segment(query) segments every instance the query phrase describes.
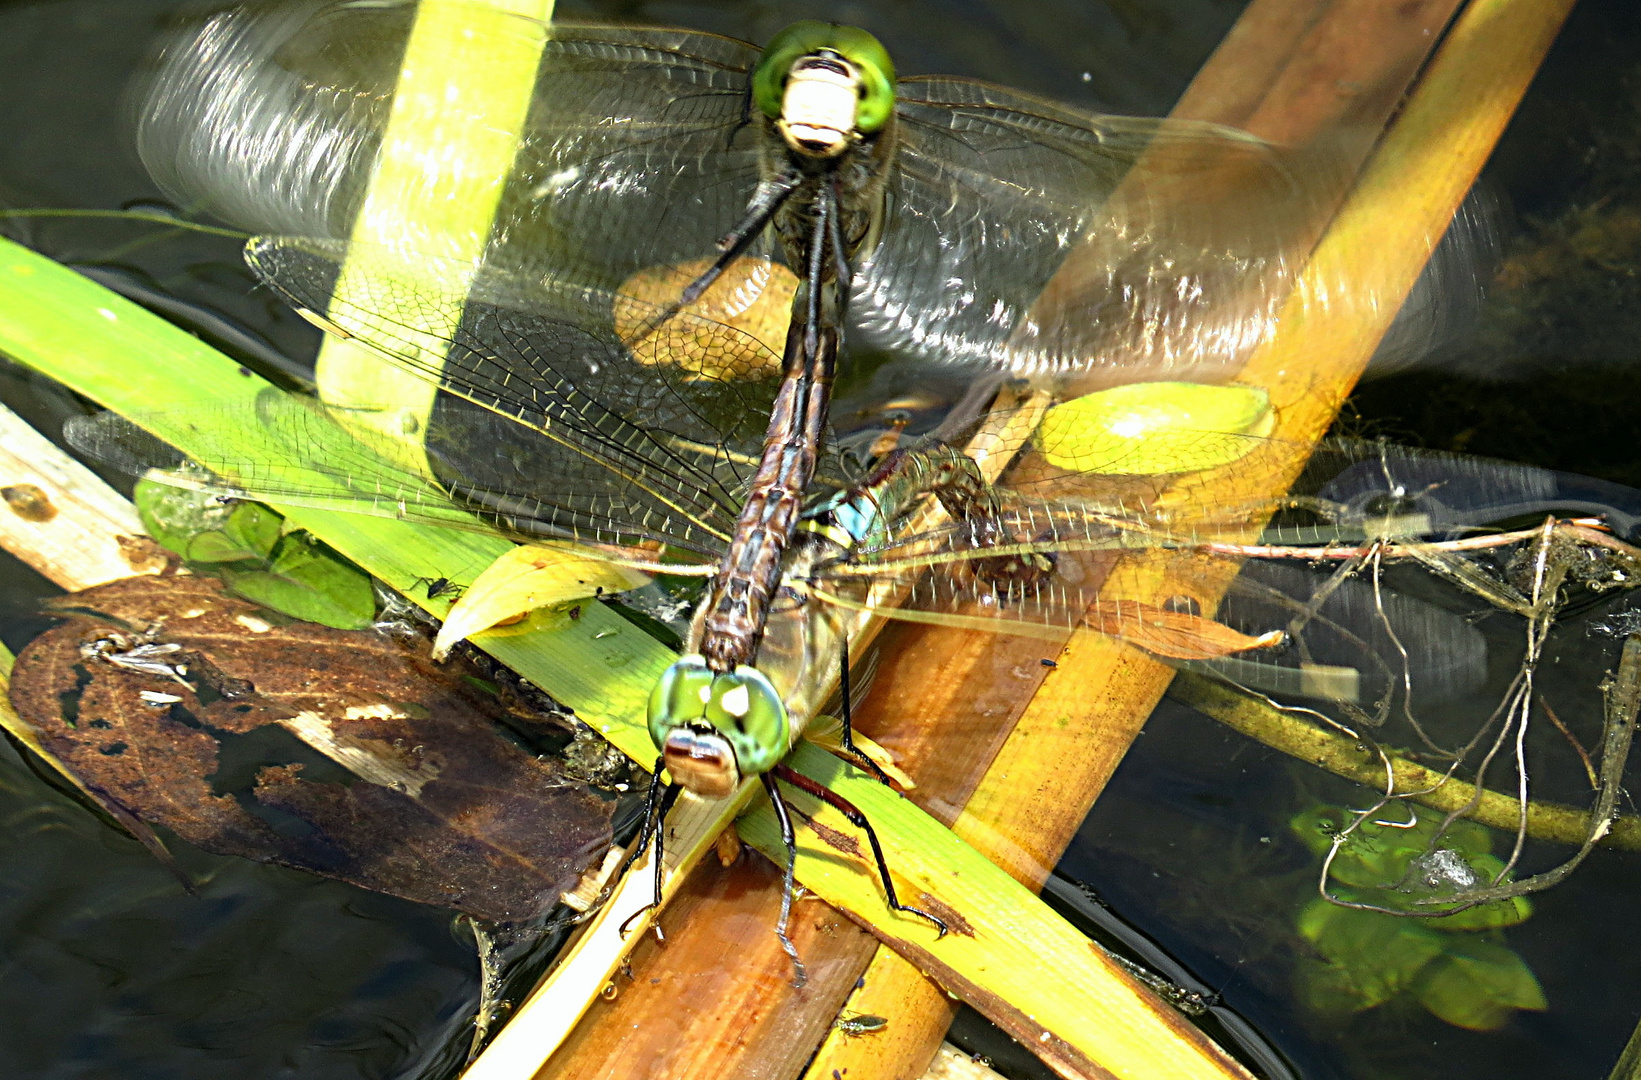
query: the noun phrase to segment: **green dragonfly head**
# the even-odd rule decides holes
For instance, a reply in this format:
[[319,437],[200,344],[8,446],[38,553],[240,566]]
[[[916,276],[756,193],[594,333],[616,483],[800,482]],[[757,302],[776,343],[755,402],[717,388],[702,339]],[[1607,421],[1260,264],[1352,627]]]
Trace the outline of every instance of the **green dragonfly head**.
[[746,664],[727,672],[714,672],[701,655],[683,655],[666,670],[652,691],[648,705],[648,729],[675,783],[704,798],[724,798],[734,792],[743,777],[760,775],[772,769],[790,749],[791,721],[781,696],[765,674]]
[[895,70],[887,51],[874,36],[858,28],[805,19],[786,27],[769,42],[752,74],[753,97],[761,110],[775,121],[788,145],[796,152],[813,157],[833,157],[884,126],[894,109]]

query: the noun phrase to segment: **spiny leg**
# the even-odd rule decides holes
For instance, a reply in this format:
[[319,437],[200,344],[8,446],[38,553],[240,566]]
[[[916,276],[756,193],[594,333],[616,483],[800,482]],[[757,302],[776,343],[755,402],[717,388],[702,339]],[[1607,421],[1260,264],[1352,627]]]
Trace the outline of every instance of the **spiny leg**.
[[[663,819],[668,808],[680,789],[677,784],[666,784],[661,780],[665,760],[658,758],[655,764],[650,787],[647,797],[644,823],[639,834],[620,865],[612,881],[620,881],[654,837],[654,859],[653,863],[654,885],[653,900],[622,922],[620,932],[625,936],[631,923],[646,912],[661,905],[664,873],[663,863],[664,841]],[[656,922],[657,937],[664,941],[664,934]]]
[[795,888],[795,872],[796,850],[795,834],[788,809],[772,775],[765,772],[761,778],[777,817],[787,855],[783,876],[781,910],[776,932],[782,946],[794,966],[794,987],[801,988],[807,983],[807,973],[795,948],[788,935],[788,928]]
[[833,184],[827,186],[833,211],[830,215],[828,233],[840,306],[846,301],[851,286],[852,276],[839,208],[839,199],[835,179]]
[[782,176],[761,182],[749,203],[745,215],[717,244],[720,254],[710,266],[687,286],[680,294],[656,319],[646,332],[653,332],[668,322],[682,309],[697,301],[731,264],[740,258],[763,231],[775,214],[798,186],[798,178]]
[[841,712],[841,723],[840,744],[854,759],[883,784],[892,788],[891,779],[877,762],[855,745],[852,735],[852,710],[848,643],[845,639],[841,645],[840,676]]
[[815,203],[816,218],[814,232],[811,239],[806,277],[806,302],[804,332],[804,348],[806,364],[812,362],[818,350],[821,321],[821,302],[826,252],[831,231],[831,223],[835,217],[835,195],[829,185],[822,187]]
[[892,910],[920,916],[933,924],[942,938],[949,929],[943,920],[925,911],[899,902],[879,840],[864,813],[847,800],[824,786],[785,765],[777,765],[772,775],[812,795],[838,810],[853,824],[863,830],[869,842],[884,889],[888,908]]

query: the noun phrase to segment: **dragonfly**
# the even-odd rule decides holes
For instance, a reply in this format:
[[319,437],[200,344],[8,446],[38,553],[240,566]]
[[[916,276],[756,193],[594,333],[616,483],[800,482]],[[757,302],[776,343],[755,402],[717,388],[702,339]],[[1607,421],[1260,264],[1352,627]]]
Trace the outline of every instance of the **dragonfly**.
[[[357,339],[442,392],[423,435],[435,485],[348,421],[350,410],[266,394],[234,444],[188,448],[212,479],[171,471],[176,482],[238,497],[334,507],[575,544],[617,562],[706,582],[685,652],[652,694],[649,724],[660,753],[641,842],[661,843],[662,778],[704,797],[722,797],[758,776],[775,802],[790,856],[793,834],[776,784],[781,760],[822,704],[813,700],[842,642],[835,611],[877,609],[892,591],[900,617],[1036,634],[1088,624],[1181,663],[1273,644],[1269,627],[1247,634],[1195,610],[1096,599],[1101,553],[1137,546],[1187,551],[1205,535],[1244,535],[1262,509],[1216,508],[1215,520],[1179,520],[1147,510],[1151,468],[1128,468],[1130,494],[1094,500],[996,486],[954,442],[987,422],[1009,427],[1008,410],[984,411],[1006,381],[1076,379],[1083,390],[1154,380],[1226,381],[1268,332],[1341,176],[1328,163],[1210,123],[1100,116],[967,78],[898,78],[886,49],[865,31],[809,21],[787,28],[764,48],[694,31],[512,22],[544,42],[533,103],[482,259],[472,266],[423,251],[374,252],[348,238],[386,128],[398,61],[415,6],[372,2],[222,13],[169,52],[152,84],[137,141],[156,179],[181,201],[263,234],[246,247],[247,262],[285,300],[332,332]],[[921,438],[874,455],[841,429],[853,417],[886,417],[893,386],[952,387]],[[93,453],[137,469],[174,463],[133,418],[80,424],[70,437]],[[466,299],[458,324],[432,331],[411,321],[444,281],[460,281]],[[746,322],[758,304],[785,314],[785,335]],[[898,900],[870,831],[889,907],[923,916]],[[1002,438],[1001,460],[1035,443],[1019,432]],[[1171,471],[1197,468],[1187,433]],[[362,272],[365,287],[343,298],[332,285]]]

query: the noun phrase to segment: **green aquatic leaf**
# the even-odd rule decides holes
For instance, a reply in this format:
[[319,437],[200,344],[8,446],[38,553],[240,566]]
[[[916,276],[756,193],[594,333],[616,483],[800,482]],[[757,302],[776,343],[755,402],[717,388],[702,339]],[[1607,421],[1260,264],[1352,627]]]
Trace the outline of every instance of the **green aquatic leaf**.
[[144,479],[137,482],[133,491],[133,500],[143,525],[149,536],[163,547],[185,558],[192,541],[203,533],[219,531],[225,526],[233,508],[209,495]]
[[250,560],[265,561],[271,554],[280,536],[282,517],[260,504],[241,503],[234,506],[222,528],[200,533],[191,540],[183,554],[187,562],[207,564],[237,562]]
[[1420,915],[1425,924],[1436,930],[1458,932],[1499,929],[1520,924],[1532,915],[1532,905],[1527,897],[1516,897],[1464,909],[1447,916],[1424,918],[1423,913],[1442,910],[1438,905],[1421,904],[1416,901],[1431,894],[1377,889],[1356,889],[1336,886],[1329,894],[1342,901],[1369,904],[1390,909],[1391,914],[1379,913],[1384,918],[1402,919],[1407,917],[1393,913],[1404,912]]
[[[1444,815],[1413,804],[1403,804],[1404,809],[1394,812],[1387,810],[1359,826],[1345,839],[1341,857],[1358,850],[1357,845],[1377,846],[1382,839],[1402,848],[1416,852],[1425,849]],[[1333,838],[1355,819],[1356,814],[1329,804],[1316,804],[1294,815],[1289,822],[1291,831],[1318,855],[1326,854],[1333,842]],[[1442,846],[1468,854],[1489,854],[1492,848],[1492,833],[1484,825],[1462,818],[1453,822],[1443,834]],[[1409,811],[1416,813],[1416,824],[1410,828],[1393,819],[1404,818]]]
[[1383,1003],[1384,998],[1373,994],[1370,989],[1360,984],[1351,969],[1342,965],[1307,957],[1301,957],[1296,970],[1297,994],[1307,1011],[1323,1017],[1342,1017],[1369,1010]]
[[1374,1008],[1412,986],[1423,967],[1445,952],[1445,936],[1417,921],[1341,907],[1318,896],[1305,906],[1298,918],[1299,933],[1313,944],[1321,959],[1300,965],[1301,993],[1309,1006],[1320,1012],[1355,1012]]
[[226,503],[212,495],[142,480],[134,488],[134,500],[143,524],[154,540],[191,563],[210,564],[267,560],[283,529],[283,518],[273,510],[256,503]]
[[1534,974],[1520,955],[1498,942],[1454,937],[1447,952],[1423,973],[1417,993],[1419,1002],[1434,1015],[1452,1025],[1476,1031],[1493,1031],[1505,1025],[1515,1010],[1539,1011],[1547,1008],[1547,1001]]
[[1266,390],[1259,387],[1178,382],[1139,382],[1084,395],[1049,409],[1037,433],[1038,447],[1050,464],[1062,469],[1101,474],[1150,475],[1190,472],[1222,466],[1243,457],[1259,444],[1253,436],[1268,434],[1273,419]]
[[291,617],[340,629],[360,629],[371,624],[376,607],[369,577],[335,553],[298,532],[281,537],[285,519],[273,509],[251,502],[226,503],[210,495],[146,481],[139,481],[134,493],[140,516],[151,537],[189,563],[221,578],[233,593]]
[[[1463,819],[1454,822],[1436,839],[1444,815],[1425,809],[1408,806],[1413,818],[1378,817],[1365,821],[1344,835],[1328,872],[1339,898],[1403,911],[1428,912],[1434,909],[1424,901],[1492,882],[1503,869],[1503,862],[1490,854],[1491,834],[1484,826]],[[1531,915],[1532,905],[1524,896],[1469,909],[1432,922],[1438,929],[1475,930],[1517,925]],[[1337,807],[1315,805],[1290,819],[1290,827],[1317,855],[1324,855],[1355,816]]]
[[295,532],[279,542],[268,570],[228,574],[229,589],[239,596],[298,619],[340,629],[360,629],[371,624],[376,609],[369,577],[306,535]]
[[[1472,931],[1503,928],[1519,924],[1531,916],[1533,909],[1531,900],[1525,896],[1517,896],[1462,910],[1448,916],[1430,921],[1436,928],[1452,931]],[[1479,887],[1493,882],[1504,868],[1503,860],[1489,854],[1470,854],[1465,862],[1472,877],[1455,879],[1449,878],[1433,885],[1431,876],[1426,876],[1421,883],[1425,888],[1408,896],[1407,910],[1441,910],[1439,906],[1411,903],[1418,898],[1429,899],[1456,891],[1460,888]],[[1431,860],[1415,861],[1416,871],[1429,870]],[[1443,869],[1451,871],[1455,856],[1448,859]],[[1447,854],[1445,848],[1436,855]]]
[[223,531],[224,535],[244,550],[255,552],[258,558],[269,558],[280,539],[283,529],[283,517],[260,503],[242,502],[236,504]]

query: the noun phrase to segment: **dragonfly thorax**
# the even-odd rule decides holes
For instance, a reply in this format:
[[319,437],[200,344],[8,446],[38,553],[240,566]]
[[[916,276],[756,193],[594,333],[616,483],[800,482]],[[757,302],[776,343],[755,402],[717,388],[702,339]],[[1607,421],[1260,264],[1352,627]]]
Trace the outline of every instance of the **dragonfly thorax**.
[[791,721],[781,696],[765,674],[746,664],[725,672],[714,672],[700,655],[681,656],[662,675],[649,697],[648,729],[674,782],[703,798],[723,798],[734,792],[743,778],[770,771],[790,749]]
[[798,59],[788,76],[776,125],[788,147],[795,152],[809,157],[830,158],[838,156],[861,138],[857,125],[857,114],[860,101],[861,81],[853,66],[840,56],[829,51]]

